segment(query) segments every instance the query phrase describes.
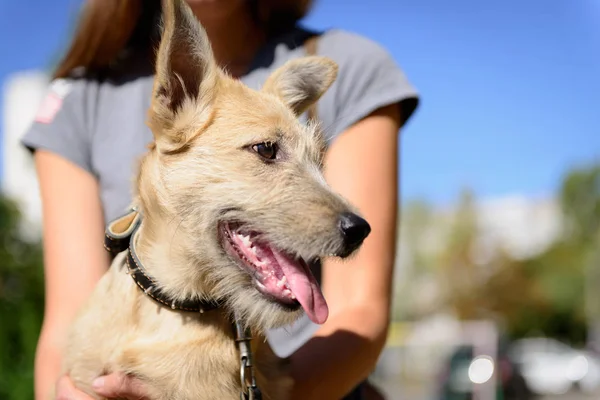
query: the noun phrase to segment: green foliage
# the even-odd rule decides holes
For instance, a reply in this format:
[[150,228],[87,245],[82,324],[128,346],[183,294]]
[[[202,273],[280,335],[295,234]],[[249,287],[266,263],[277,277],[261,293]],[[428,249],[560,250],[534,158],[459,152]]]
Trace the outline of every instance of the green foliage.
[[512,301],[516,306],[506,307],[511,301],[504,303],[497,301],[496,307],[490,307],[506,324],[508,333],[515,338],[535,334],[541,334],[580,345],[585,343],[590,315],[585,312],[587,303],[598,301],[595,289],[586,287],[586,280],[594,275],[589,273],[600,267],[591,263],[598,251],[600,234],[600,164],[571,170],[564,178],[557,197],[562,211],[563,231],[557,241],[544,252],[528,259],[519,261],[503,260],[497,263],[494,275],[489,279],[484,287],[486,296],[498,298],[507,295],[493,289],[499,280],[510,276],[502,290],[506,291],[517,299]]
[[[543,335],[580,345],[584,343],[586,338],[586,328],[584,275],[585,261],[578,246],[571,243],[559,241],[540,255],[521,261],[505,261],[499,264],[497,271],[487,282],[484,289],[497,303],[489,306],[505,321],[508,335],[516,338],[532,335]],[[502,278],[506,283],[499,289],[498,283]],[[500,296],[503,301],[496,301]]]
[[[555,198],[559,202],[564,229],[555,242],[543,252],[524,260],[514,260],[500,248],[494,258],[481,266],[474,261],[472,251],[480,235],[474,195],[466,189],[461,195],[455,211],[445,222],[440,214],[435,215],[424,201],[405,208],[403,224],[411,264],[410,275],[405,278],[402,289],[407,291],[402,298],[408,306],[419,302],[415,300],[421,295],[419,283],[428,275],[435,281],[439,295],[436,304],[429,307],[429,312],[450,309],[461,319],[493,318],[504,326],[508,335],[515,338],[531,335],[544,335],[577,344],[585,343],[590,322],[600,325],[600,225],[600,163],[574,169],[565,174]],[[419,247],[420,238],[427,229],[422,224],[429,224],[445,238],[441,249],[434,249],[435,257],[430,256],[432,249]],[[405,316],[411,314],[411,310],[403,310]]]
[[565,236],[565,240],[579,243],[584,247],[594,245],[594,241],[598,239],[598,234],[600,226],[600,164],[589,167],[581,167],[573,170],[565,177],[560,190],[560,197],[561,205],[566,222]]
[[20,214],[16,204],[0,196],[0,400],[29,400],[33,398],[33,363],[37,339],[40,331],[43,313],[44,294],[41,245],[37,243],[30,243],[23,239],[19,231]]

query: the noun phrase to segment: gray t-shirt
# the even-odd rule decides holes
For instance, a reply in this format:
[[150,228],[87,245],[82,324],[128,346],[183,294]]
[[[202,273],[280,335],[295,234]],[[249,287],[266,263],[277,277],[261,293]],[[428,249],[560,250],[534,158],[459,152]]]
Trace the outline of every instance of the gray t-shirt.
[[[22,143],[33,151],[39,148],[54,152],[94,175],[98,179],[105,220],[107,222],[121,215],[130,204],[132,180],[135,164],[153,138],[145,123],[152,87],[152,75],[129,71],[116,78],[101,79],[77,78],[56,81],[51,84],[47,100],[30,129],[22,139]],[[331,30],[322,34],[318,42],[317,53],[331,58],[339,64],[338,78],[327,93],[319,101],[317,111],[329,143],[350,126],[382,106],[399,103],[404,122],[410,117],[417,105],[417,93],[387,51],[369,39],[341,30]],[[288,60],[306,55],[302,43],[311,32],[298,28],[266,45],[259,53],[249,72],[240,79],[251,88],[259,89],[269,74]],[[270,332],[269,340],[277,354],[286,357],[307,341],[317,328],[307,317],[292,326]]]

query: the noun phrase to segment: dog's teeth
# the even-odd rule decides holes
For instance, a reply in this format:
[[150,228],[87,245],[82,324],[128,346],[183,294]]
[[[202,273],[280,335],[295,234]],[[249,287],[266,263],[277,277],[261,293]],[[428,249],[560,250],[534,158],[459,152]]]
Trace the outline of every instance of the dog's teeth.
[[284,275],[276,284],[278,288],[283,288],[284,284],[285,286],[286,281],[286,277]]
[[249,236],[247,235],[241,235],[240,237],[243,244],[247,247],[251,247],[252,243]]
[[293,296],[292,292],[288,289],[284,289],[282,293],[283,295],[288,296]]

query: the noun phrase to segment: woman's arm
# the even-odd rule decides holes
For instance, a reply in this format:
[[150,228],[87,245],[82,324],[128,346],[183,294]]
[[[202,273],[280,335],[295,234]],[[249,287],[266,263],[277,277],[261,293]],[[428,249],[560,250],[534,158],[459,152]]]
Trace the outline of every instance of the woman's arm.
[[82,304],[91,293],[96,283],[108,268],[109,262],[108,254],[102,247],[104,227],[103,217],[97,181],[92,175],[59,156],[43,150],[37,150],[34,156],[42,200],[45,285],[45,304],[44,319],[37,347],[35,363],[35,400],[47,400],[52,392],[60,373],[62,352],[66,339],[68,327]]
[[330,308],[329,319],[317,332],[312,339],[291,356],[295,381],[294,398],[324,399],[329,400],[342,398],[370,374],[375,366],[386,339],[390,313],[396,240],[396,221],[398,202],[398,140],[400,124],[400,113],[398,105],[383,107],[354,125],[336,139],[326,155],[325,176],[331,187],[355,205],[370,224],[372,231],[355,257],[344,262],[329,260],[323,265],[323,289]]

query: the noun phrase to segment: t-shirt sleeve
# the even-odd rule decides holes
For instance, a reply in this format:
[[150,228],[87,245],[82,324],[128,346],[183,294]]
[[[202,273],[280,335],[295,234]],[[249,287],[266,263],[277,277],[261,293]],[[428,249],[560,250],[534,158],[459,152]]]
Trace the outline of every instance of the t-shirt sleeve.
[[339,70],[337,79],[318,104],[318,112],[321,119],[326,137],[331,142],[336,137],[355,123],[364,118],[379,108],[393,104],[399,104],[403,126],[407,122],[417,108],[419,100],[417,91],[409,81],[403,71],[385,48],[371,40],[358,35],[342,31],[336,31],[321,37],[319,44],[319,54],[330,57],[338,63]]
[[88,117],[89,106],[87,92],[88,81],[82,79],[58,79],[51,82],[44,98],[31,125],[21,139],[21,143],[32,152],[41,149],[53,152],[83,169],[91,173],[93,172],[91,157],[91,140]]

